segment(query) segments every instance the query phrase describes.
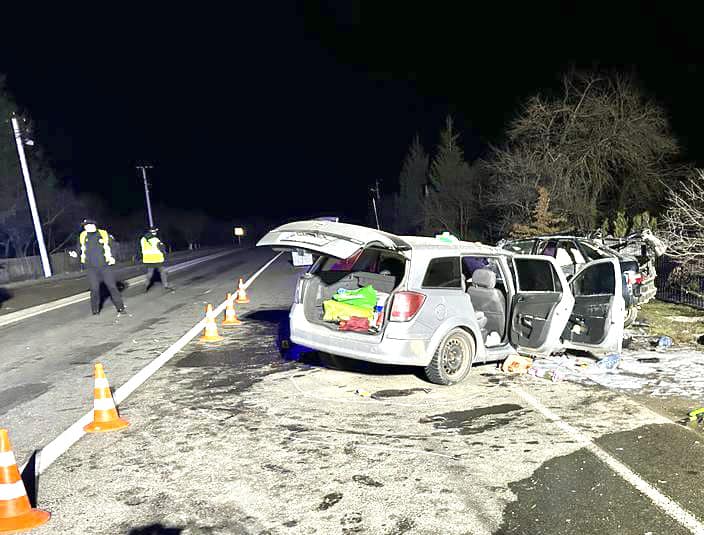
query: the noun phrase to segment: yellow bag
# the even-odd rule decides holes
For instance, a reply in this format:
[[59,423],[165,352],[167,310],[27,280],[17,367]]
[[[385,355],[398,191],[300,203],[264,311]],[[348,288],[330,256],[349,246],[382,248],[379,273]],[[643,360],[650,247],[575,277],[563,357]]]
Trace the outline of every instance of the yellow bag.
[[322,320],[329,322],[337,322],[343,320],[347,321],[352,317],[361,317],[369,319],[371,321],[373,318],[373,308],[355,306],[335,301],[331,299],[323,302],[324,315]]

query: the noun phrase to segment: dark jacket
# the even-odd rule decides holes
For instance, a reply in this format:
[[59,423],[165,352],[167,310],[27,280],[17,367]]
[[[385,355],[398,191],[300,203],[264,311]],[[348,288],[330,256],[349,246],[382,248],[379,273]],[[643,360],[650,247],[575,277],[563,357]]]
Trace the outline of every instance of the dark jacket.
[[79,238],[79,248],[81,251],[81,262],[88,267],[102,268],[115,262],[110,246],[110,240],[107,233],[100,228],[97,232],[82,232]]

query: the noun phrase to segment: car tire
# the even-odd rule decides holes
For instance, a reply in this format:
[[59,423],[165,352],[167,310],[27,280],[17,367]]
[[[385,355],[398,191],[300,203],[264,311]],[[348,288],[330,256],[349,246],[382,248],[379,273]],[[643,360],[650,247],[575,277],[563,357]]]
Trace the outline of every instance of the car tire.
[[431,361],[425,368],[425,374],[429,381],[436,384],[449,385],[461,382],[469,372],[475,356],[476,348],[474,339],[468,332],[456,327],[445,336],[439,345]]
[[624,320],[624,327],[629,327],[637,318],[638,312],[638,308],[635,306],[630,306],[626,312],[626,314]]

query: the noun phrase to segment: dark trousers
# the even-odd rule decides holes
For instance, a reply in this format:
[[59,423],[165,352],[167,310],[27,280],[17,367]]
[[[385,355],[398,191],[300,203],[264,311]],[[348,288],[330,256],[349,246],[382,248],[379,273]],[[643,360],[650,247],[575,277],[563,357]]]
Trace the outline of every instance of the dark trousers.
[[107,287],[112,301],[118,311],[124,308],[124,304],[120,293],[117,287],[115,276],[110,266],[102,267],[87,267],[87,275],[90,287],[91,301],[91,308],[94,314],[100,311],[100,286],[101,282]]
[[164,264],[145,264],[147,267],[146,282],[146,286],[145,291],[149,290],[149,289],[153,283],[153,279],[156,271],[158,271],[160,278],[162,284],[164,288],[169,288],[168,281],[167,272],[164,268]]

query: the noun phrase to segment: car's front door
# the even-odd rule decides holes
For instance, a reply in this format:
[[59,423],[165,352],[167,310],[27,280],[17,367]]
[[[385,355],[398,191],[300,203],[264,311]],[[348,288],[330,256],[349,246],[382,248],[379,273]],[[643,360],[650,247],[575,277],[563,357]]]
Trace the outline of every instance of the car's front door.
[[622,346],[623,326],[625,307],[621,285],[621,269],[618,260],[614,258],[607,258],[588,263],[570,280],[570,289],[576,300],[568,323],[565,327],[562,335],[564,346],[596,353],[620,352]]
[[521,255],[513,259],[517,291],[513,298],[510,328],[510,339],[513,346],[522,353],[535,354],[549,354],[561,347],[560,337],[567,324],[574,302],[574,298],[569,290],[566,278],[555,259],[547,256]]

